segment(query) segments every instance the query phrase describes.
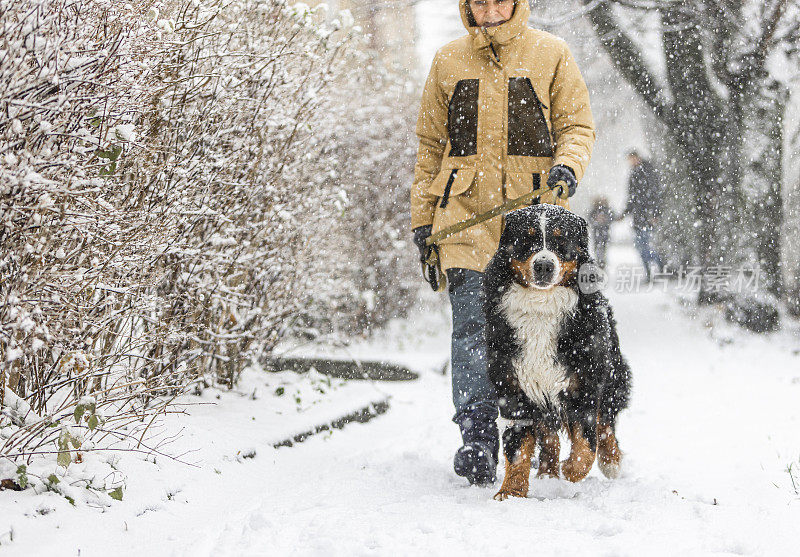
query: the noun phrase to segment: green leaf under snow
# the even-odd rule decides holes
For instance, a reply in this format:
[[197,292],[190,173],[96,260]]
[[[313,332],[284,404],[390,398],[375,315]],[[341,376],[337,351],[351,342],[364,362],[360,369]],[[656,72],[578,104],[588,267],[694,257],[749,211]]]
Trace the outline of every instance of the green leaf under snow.
[[116,170],[116,162],[112,162],[111,164],[102,168],[101,169],[99,173],[100,176],[108,176],[114,174]]
[[107,159],[110,161],[116,161],[119,157],[122,152],[122,146],[112,146],[111,150],[104,150],[98,149],[96,153],[99,158]]
[[26,488],[28,484],[27,469],[26,465],[19,465],[16,472],[17,474],[17,481],[18,485],[22,488]]
[[118,487],[108,493],[111,498],[116,500],[118,501],[122,501],[123,497],[123,491],[121,487]]
[[47,479],[49,483],[55,485],[59,483],[60,483],[60,481],[58,477],[54,474],[50,474]]
[[67,451],[69,444],[69,434],[66,429],[62,429],[57,442],[58,447],[59,451]]
[[80,423],[81,419],[83,416],[86,410],[85,406],[82,404],[78,404],[75,409],[74,414],[74,418],[76,423]]
[[57,458],[57,463],[61,466],[67,468],[71,462],[71,456],[69,450],[65,451],[59,451]]
[[89,430],[94,430],[97,426],[99,424],[99,420],[96,414],[92,414],[89,418],[87,424]]

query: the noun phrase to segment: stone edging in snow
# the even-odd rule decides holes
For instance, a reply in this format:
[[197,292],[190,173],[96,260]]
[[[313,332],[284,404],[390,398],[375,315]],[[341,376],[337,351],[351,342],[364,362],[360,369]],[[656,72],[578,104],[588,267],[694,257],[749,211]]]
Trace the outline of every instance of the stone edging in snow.
[[389,410],[389,397],[380,400],[373,402],[357,410],[336,419],[314,427],[310,430],[299,433],[273,444],[273,448],[286,447],[290,447],[297,443],[303,442],[310,437],[316,434],[333,429],[341,429],[346,425],[353,422],[365,423]]
[[328,357],[281,357],[266,355],[261,357],[260,362],[267,371],[275,371],[290,370],[300,373],[306,373],[312,368],[323,374],[338,378],[346,379],[394,381],[418,380],[418,374],[401,365],[389,362],[369,360],[343,359]]

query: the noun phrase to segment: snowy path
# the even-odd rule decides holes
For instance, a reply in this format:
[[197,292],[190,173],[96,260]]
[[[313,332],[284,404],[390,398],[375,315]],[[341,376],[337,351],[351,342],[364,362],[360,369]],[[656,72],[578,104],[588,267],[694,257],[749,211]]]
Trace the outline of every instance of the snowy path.
[[446,555],[459,551],[469,554],[499,554],[509,549],[538,555],[745,554],[795,555],[800,549],[800,499],[792,491],[785,468],[800,453],[800,379],[800,357],[787,354],[762,339],[739,338],[732,344],[719,346],[698,323],[688,321],[663,294],[615,295],[623,346],[636,373],[633,406],[621,419],[620,438],[628,457],[626,477],[608,482],[595,469],[585,482],[575,485],[562,480],[533,481],[528,500],[492,501],[493,489],[470,488],[451,472],[451,458],[458,441],[456,427],[450,423],[449,384],[442,376],[426,375],[422,382],[394,387],[393,411],[370,424],[350,427],[327,440],[314,439],[295,449],[279,452],[263,486],[263,501],[226,520],[193,549],[210,554],[251,555],[269,551],[333,555],[404,553]]

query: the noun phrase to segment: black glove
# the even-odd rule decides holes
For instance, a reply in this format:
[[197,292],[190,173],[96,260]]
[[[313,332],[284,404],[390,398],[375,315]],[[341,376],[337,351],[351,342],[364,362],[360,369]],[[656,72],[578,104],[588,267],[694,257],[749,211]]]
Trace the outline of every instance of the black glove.
[[413,229],[414,241],[420,252],[420,260],[424,261],[427,253],[428,247],[426,244],[426,239],[432,234],[432,225],[425,225]]
[[563,186],[559,186],[555,191],[558,197],[565,199],[574,195],[577,187],[577,180],[573,169],[564,165],[556,165],[551,168],[547,182],[547,186],[552,188],[557,182],[562,181],[566,182],[568,189],[567,193],[563,191]]

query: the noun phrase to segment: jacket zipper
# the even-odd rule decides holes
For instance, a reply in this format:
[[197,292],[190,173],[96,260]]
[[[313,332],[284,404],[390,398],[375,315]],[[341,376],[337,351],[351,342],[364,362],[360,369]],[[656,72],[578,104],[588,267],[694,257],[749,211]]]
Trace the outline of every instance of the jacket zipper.
[[499,57],[496,52],[495,47],[494,49],[494,45],[490,40],[490,47],[495,59],[498,63],[500,62]]
[[481,31],[484,36],[489,44],[495,63],[502,68],[499,57],[496,51],[493,43],[488,33],[485,28],[481,27]]
[[447,182],[440,206],[443,210],[447,206],[453,181],[454,181],[458,169],[452,169],[451,173]]

